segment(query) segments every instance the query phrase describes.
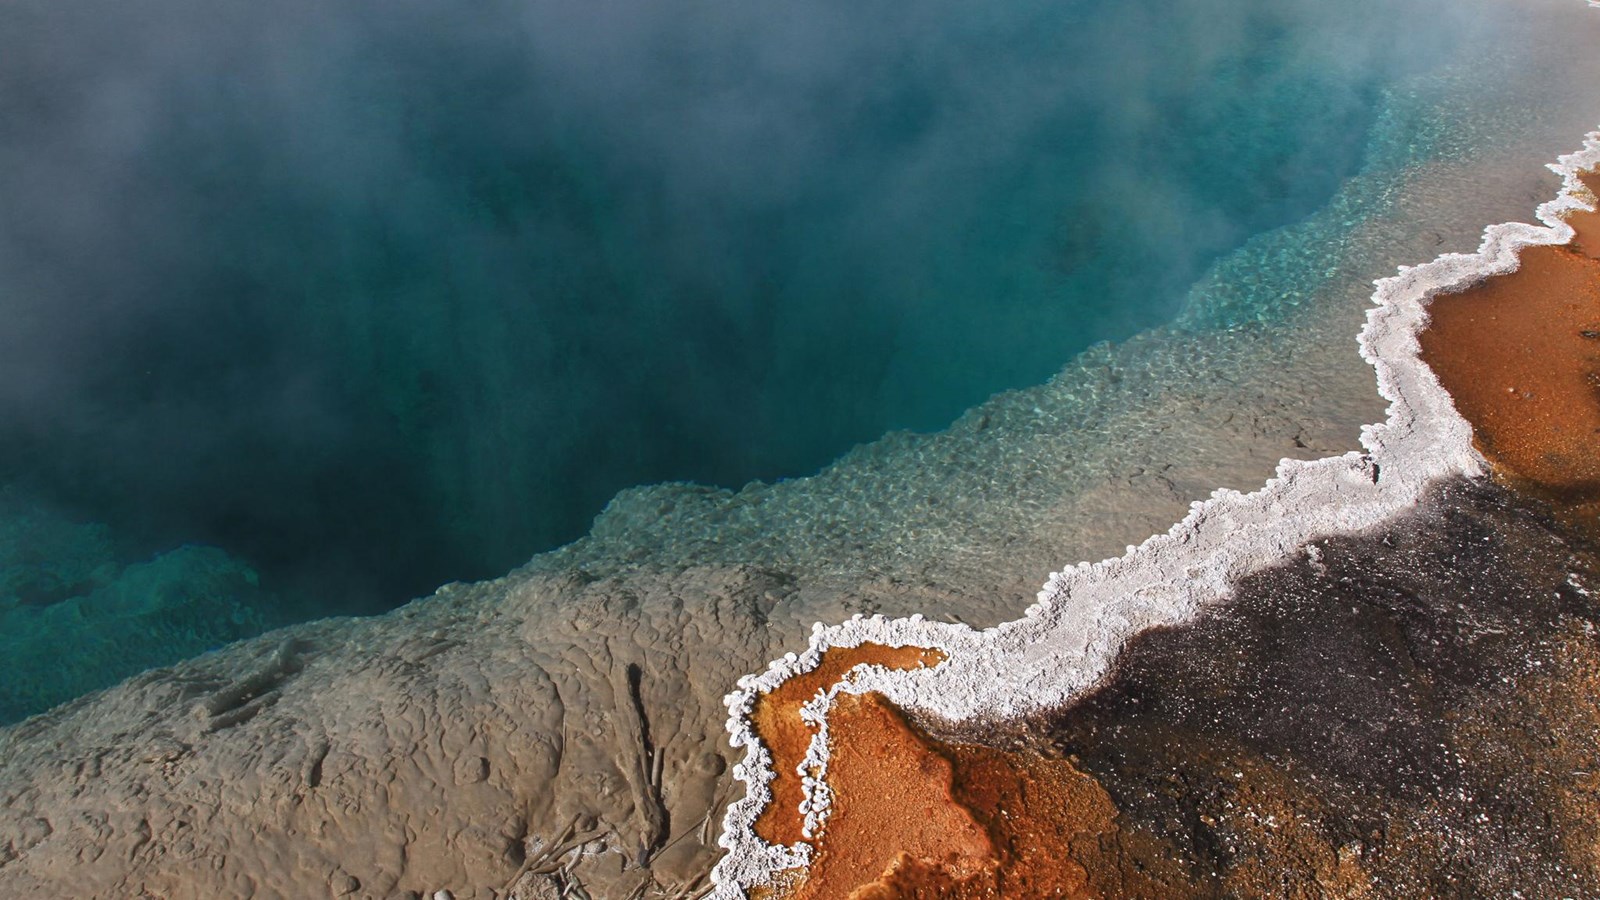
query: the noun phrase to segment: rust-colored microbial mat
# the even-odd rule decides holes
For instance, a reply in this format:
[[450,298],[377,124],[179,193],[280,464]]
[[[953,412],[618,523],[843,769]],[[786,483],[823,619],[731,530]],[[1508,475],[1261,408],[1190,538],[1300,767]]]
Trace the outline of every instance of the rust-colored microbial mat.
[[811,868],[793,896],[798,900],[825,900],[857,896],[865,898],[904,896],[871,887],[886,870],[914,862],[930,864],[942,880],[964,879],[994,864],[994,848],[982,825],[952,795],[953,768],[950,762],[911,730],[894,708],[877,695],[845,695],[839,697],[829,715],[830,751],[827,780],[835,789],[834,801]]
[[[1504,475],[1546,497],[1588,509],[1600,504],[1600,213],[1575,213],[1568,220],[1579,234],[1568,246],[1524,248],[1517,272],[1488,280],[1461,293],[1435,298],[1430,308],[1430,324],[1421,337],[1423,356],[1473,427],[1478,447]],[[1591,190],[1600,189],[1600,177],[1590,172],[1583,180]]]
[[799,716],[800,709],[820,692],[842,680],[849,671],[859,665],[868,664],[903,670],[936,665],[946,658],[940,651],[917,647],[895,647],[869,643],[853,647],[836,647],[826,651],[817,669],[789,678],[771,692],[760,697],[753,711],[754,730],[772,754],[775,778],[770,785],[772,799],[754,825],[756,835],[773,844],[792,844],[802,840],[803,819],[798,808],[804,796],[803,785],[795,770],[804,758],[814,732]]
[[1184,896],[1183,874],[1158,872],[1159,864],[1135,872],[1125,863],[1135,836],[1118,832],[1116,807],[1099,783],[1067,760],[931,738],[911,725],[883,697],[842,695],[829,714],[830,759],[826,779],[835,796],[811,866],[783,895],[794,900],[998,900],[1039,897]]

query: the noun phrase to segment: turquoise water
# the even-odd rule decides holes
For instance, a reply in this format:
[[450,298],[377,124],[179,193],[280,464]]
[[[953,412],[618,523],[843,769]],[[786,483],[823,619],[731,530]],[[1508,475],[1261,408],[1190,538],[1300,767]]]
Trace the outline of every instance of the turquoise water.
[[[441,3],[31,2],[0,10],[0,17],[0,442],[0,615],[23,663],[0,710],[9,720],[127,674],[297,617],[383,610],[446,581],[494,576],[581,534],[611,496],[630,485],[679,479],[723,486],[800,476],[893,429],[937,430],[995,391],[1042,382],[1081,349],[1172,320],[1190,284],[1224,253],[1315,212],[1364,164],[1388,88],[1453,61],[1468,38],[1496,27],[1484,8],[1417,0],[1325,2],[803,2],[784,7],[717,0]],[[1251,320],[1281,297],[1248,298],[1210,313],[1203,328]]]

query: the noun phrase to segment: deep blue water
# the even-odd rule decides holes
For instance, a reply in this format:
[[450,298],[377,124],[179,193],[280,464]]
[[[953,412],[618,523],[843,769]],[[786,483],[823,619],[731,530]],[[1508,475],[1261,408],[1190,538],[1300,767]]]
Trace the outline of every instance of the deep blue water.
[[[1449,57],[1462,23],[1423,26],[1445,4],[1423,0],[1073,0],[1006,2],[803,0],[783,5],[716,0],[243,2],[239,0],[13,0],[0,10],[0,480],[12,549],[0,551],[0,608],[36,612],[125,586],[125,567],[193,543],[226,553],[171,567],[170,583],[194,621],[163,642],[186,653],[286,617],[384,609],[446,581],[494,576],[578,535],[618,488],[669,479],[724,485],[803,475],[890,429],[936,430],[994,391],[1043,381],[1081,348],[1165,322],[1204,266],[1256,233],[1308,216],[1358,167],[1384,86]],[[192,599],[194,564],[202,569],[225,615]]]

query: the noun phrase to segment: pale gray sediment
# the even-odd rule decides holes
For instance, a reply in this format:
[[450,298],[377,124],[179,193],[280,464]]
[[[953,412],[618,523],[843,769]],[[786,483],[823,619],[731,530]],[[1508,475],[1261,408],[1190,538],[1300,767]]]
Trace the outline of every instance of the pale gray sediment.
[[1209,291],[1235,290],[1239,269],[1290,272],[1304,259],[1323,267],[1297,307],[1265,321],[1158,331],[1084,354],[1049,384],[998,396],[938,435],[894,435],[857,450],[817,477],[727,492],[667,486],[625,492],[584,540],[497,581],[448,587],[387,616],[299,625],[130,681],[0,732],[0,892],[8,896],[418,896],[446,887],[458,898],[506,896],[512,885],[585,884],[593,897],[670,896],[706,888],[724,804],[738,792],[727,769],[739,756],[723,741],[723,696],[740,675],[804,644],[812,623],[875,613],[953,618],[981,627],[1016,618],[1050,570],[1074,559],[1100,559],[1167,527],[1218,486],[1255,489],[1283,458],[1316,459],[1355,449],[1359,426],[1383,415],[1353,342],[1375,278],[1447,250],[1472,250],[1486,224],[1524,215],[1555,186],[1538,168],[1595,123],[1595,109],[1573,99],[1592,80],[1569,67],[1592,56],[1594,34],[1567,28],[1572,47],[1550,53],[1576,82],[1550,94],[1547,107],[1521,107],[1511,138],[1493,138],[1504,121],[1465,122],[1462,153],[1366,174],[1321,215],[1350,221],[1301,223],[1221,264]]

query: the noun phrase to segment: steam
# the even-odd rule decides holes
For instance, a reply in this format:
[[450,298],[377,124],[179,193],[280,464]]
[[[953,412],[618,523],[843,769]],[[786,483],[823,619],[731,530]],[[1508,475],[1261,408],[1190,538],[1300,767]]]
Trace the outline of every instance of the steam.
[[114,525],[148,550],[186,540],[218,542],[304,588],[369,606],[395,602],[447,579],[490,576],[580,532],[615,489],[638,482],[686,478],[725,485],[807,472],[891,427],[936,428],[992,391],[1043,380],[1079,348],[1162,322],[1201,267],[1254,232],[1309,213],[1357,166],[1377,91],[1398,77],[1443,63],[1473,30],[1495,27],[1486,5],[1425,0],[1174,2],[815,0],[779,5],[728,0],[346,0],[339,2],[12,0],[0,15],[0,479]]

